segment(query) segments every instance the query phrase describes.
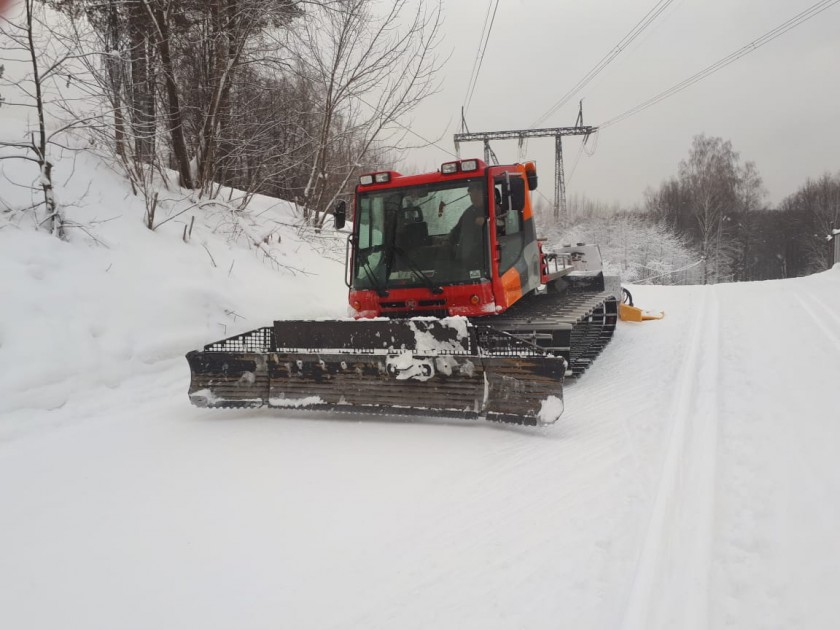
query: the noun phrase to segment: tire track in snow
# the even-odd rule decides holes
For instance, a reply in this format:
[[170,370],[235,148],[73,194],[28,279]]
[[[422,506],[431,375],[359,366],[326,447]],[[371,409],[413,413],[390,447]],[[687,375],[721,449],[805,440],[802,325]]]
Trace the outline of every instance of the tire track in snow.
[[804,292],[799,291],[792,293],[802,307],[804,312],[808,315],[832,343],[836,347],[840,350],[840,336],[830,327],[825,324],[824,319],[817,314],[815,310],[820,310],[840,328],[840,317],[818,298],[810,293],[806,295]]
[[709,612],[709,589],[715,505],[719,355],[718,299],[714,287],[705,287],[689,334],[684,363],[673,384],[672,421],[665,454],[647,526],[620,625],[623,630],[647,630],[657,628],[707,628]]
[[838,336],[840,321],[833,301],[840,293],[812,278],[729,286],[725,294],[733,299],[732,316],[721,337],[726,353],[722,373],[726,379],[726,389],[721,391],[727,424],[721,427],[721,483],[712,598],[713,606],[710,627],[835,628],[831,588],[838,583],[836,531],[840,513],[836,499],[838,483],[835,449],[839,435],[833,398],[836,387]]

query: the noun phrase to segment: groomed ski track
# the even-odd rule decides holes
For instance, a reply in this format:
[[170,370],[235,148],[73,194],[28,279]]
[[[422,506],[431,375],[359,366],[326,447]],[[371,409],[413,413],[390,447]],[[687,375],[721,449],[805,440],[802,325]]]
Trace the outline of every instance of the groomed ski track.
[[588,372],[566,390],[566,412],[555,426],[541,429],[423,419],[315,417],[269,411],[210,411],[191,408],[185,395],[189,370],[181,357],[147,364],[130,380],[85,392],[56,411],[15,411],[0,424],[0,622],[3,628],[203,628],[566,628],[603,629],[836,628],[836,593],[840,585],[840,399],[840,268],[810,278],[710,287],[636,287],[636,303],[668,312],[664,321],[620,325],[614,339]]

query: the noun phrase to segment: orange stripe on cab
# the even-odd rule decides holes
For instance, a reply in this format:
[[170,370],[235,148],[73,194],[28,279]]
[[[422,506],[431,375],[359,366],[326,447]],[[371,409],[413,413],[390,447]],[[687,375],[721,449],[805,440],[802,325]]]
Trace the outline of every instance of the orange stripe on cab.
[[505,295],[506,305],[510,306],[520,298],[522,297],[521,280],[520,274],[514,266],[501,276],[501,282]]

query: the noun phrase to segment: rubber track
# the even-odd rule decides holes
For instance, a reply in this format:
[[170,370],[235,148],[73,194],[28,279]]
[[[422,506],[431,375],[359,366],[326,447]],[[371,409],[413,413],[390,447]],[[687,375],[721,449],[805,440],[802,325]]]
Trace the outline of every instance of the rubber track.
[[569,364],[566,377],[576,377],[584,372],[610,341],[614,333],[618,317],[616,297],[609,293],[581,293],[559,294],[549,293],[531,296],[522,300],[501,315],[473,320],[532,342],[556,355],[563,356]]

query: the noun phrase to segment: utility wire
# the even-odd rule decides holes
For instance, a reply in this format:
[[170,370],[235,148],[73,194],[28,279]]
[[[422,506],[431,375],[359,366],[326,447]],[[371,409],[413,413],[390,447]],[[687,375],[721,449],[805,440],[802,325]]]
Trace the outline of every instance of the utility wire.
[[486,29],[490,16],[492,7],[494,0],[489,0],[488,5],[477,48],[473,64],[467,85],[467,87],[462,105],[462,109],[465,108],[472,84],[481,51],[482,43],[484,39]]
[[[415,136],[430,146],[434,146],[444,152],[453,157],[458,158],[457,154],[456,154],[435,142],[426,138],[405,125],[396,120],[394,117],[389,116],[387,122],[394,124]],[[358,96],[360,101],[376,112],[383,116],[387,116],[382,110],[372,105],[367,101]]]
[[396,120],[392,118],[390,121],[418,138],[426,143],[427,145],[434,146],[449,155],[457,159],[458,155],[450,150],[440,145],[436,142],[430,140],[419,134],[408,127],[402,124]]
[[478,66],[472,81],[472,87],[468,91],[468,95],[464,107],[465,111],[468,109],[477,83],[484,57],[490,37],[499,3],[499,0],[495,0],[495,4],[490,22],[478,62]]
[[531,123],[530,128],[535,128],[542,124],[590,82],[614,59],[652,23],[664,12],[674,0],[659,0],[639,22],[582,78],[538,119]]
[[579,161],[583,153],[584,149],[585,142],[582,141],[571,168],[569,174],[566,178],[566,185],[570,184],[573,178]]
[[[639,279],[636,283],[648,282],[655,279],[668,275],[682,272],[697,266],[703,262],[705,258],[700,258],[700,259],[683,267],[676,269],[667,271],[651,277]],[[658,270],[639,264],[630,262],[635,266],[652,271],[656,271]]]
[[601,130],[622,121],[660,102],[718,71],[808,20],[840,1],[840,0],[822,0],[776,27],[750,43],[714,63],[677,84],[600,125]]

